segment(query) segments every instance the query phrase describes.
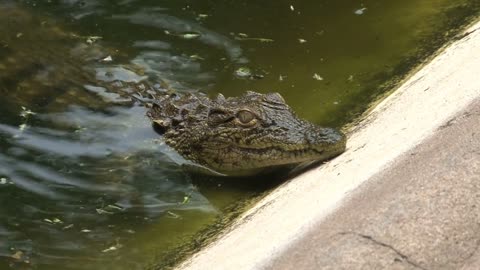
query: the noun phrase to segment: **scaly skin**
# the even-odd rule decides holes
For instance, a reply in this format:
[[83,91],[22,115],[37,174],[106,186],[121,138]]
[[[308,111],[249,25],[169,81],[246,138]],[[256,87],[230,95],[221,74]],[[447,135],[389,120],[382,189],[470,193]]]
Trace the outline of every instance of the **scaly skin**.
[[324,128],[298,118],[292,110],[278,93],[262,94],[248,91],[244,96],[225,99],[221,94],[212,100],[204,96],[185,95],[181,97],[173,96],[167,96],[153,103],[152,107],[147,114],[156,126],[158,132],[164,136],[166,143],[187,159],[220,174],[230,176],[242,176],[251,175],[270,170],[277,167],[305,162],[328,159],[338,155],[345,150],[346,138],[342,133],[330,128]]

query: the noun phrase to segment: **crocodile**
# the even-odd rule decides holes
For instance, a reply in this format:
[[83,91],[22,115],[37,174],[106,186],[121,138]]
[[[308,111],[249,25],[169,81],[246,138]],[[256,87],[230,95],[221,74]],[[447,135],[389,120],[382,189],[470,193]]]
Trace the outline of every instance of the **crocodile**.
[[[1,11],[3,16],[0,20],[0,31],[2,35],[0,56],[6,59],[0,66],[0,90],[7,99],[14,100],[16,105],[24,105],[39,104],[44,107],[55,102],[56,111],[65,107],[57,105],[82,104],[100,107],[106,104],[98,100],[98,95],[111,98],[113,92],[117,95],[111,101],[127,104],[138,103],[145,105],[147,114],[157,132],[163,136],[165,142],[189,162],[190,166],[210,174],[226,176],[246,176],[271,171],[278,168],[306,162],[326,160],[342,153],[345,149],[346,140],[345,135],[335,129],[322,127],[299,118],[278,93],[261,94],[249,91],[242,96],[226,98],[221,94],[212,99],[204,94],[173,94],[164,87],[154,88],[158,83],[149,83],[147,76],[141,76],[141,68],[129,66],[127,70],[134,70],[135,79],[128,83],[110,78],[107,71],[99,75],[98,70],[110,64],[98,60],[111,55],[120,58],[118,51],[110,48],[78,41],[79,36],[58,28],[56,24],[44,19],[40,19],[14,6],[3,6]],[[38,29],[30,30],[29,25],[41,25]],[[11,25],[20,32],[12,33]]]
[[297,117],[279,93],[260,94],[249,90],[244,96],[226,98],[220,93],[214,100],[207,97],[190,94],[179,96],[168,96],[153,102],[151,108],[147,113],[159,133],[163,135],[166,143],[187,159],[203,167],[216,174],[231,176],[244,176],[271,171],[276,168],[306,162],[326,160],[338,155],[344,151],[346,146],[346,138],[344,134],[332,128],[321,127]]

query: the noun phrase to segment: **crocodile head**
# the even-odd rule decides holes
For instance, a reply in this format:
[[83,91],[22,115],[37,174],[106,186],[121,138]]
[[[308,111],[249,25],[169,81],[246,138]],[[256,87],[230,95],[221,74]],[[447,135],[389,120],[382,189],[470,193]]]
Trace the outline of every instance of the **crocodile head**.
[[170,96],[155,101],[147,114],[154,124],[156,130],[164,136],[165,142],[185,158],[200,166],[221,174],[231,176],[242,176],[255,174],[275,167],[328,159],[340,154],[345,150],[346,139],[343,134],[331,128],[320,127],[297,117],[290,107],[286,103],[279,93],[261,94],[249,91],[244,96],[227,98],[219,94],[214,100],[204,96],[196,96],[188,94],[181,97]]

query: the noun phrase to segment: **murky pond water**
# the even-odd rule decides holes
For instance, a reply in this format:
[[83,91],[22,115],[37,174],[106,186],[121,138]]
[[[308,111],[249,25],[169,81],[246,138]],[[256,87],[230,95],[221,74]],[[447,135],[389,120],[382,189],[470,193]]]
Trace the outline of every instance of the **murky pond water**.
[[0,92],[2,96],[0,113],[0,269],[141,269],[155,262],[159,264],[179,255],[169,252],[183,243],[198,239],[196,234],[226,215],[240,202],[256,196],[274,186],[275,180],[260,178],[238,183],[189,175],[179,167],[177,156],[163,144],[146,119],[144,107],[126,102],[125,97],[141,88],[141,80],[147,81],[162,91],[168,88],[181,92],[204,92],[211,95],[221,92],[227,96],[238,95],[247,90],[262,92],[279,91],[300,116],[316,123],[341,127],[385,89],[384,84],[391,78],[401,74],[444,40],[446,31],[459,25],[480,10],[478,1],[427,0],[417,1],[269,1],[162,1],[132,0],[118,1],[96,0],[4,1],[0,2]]

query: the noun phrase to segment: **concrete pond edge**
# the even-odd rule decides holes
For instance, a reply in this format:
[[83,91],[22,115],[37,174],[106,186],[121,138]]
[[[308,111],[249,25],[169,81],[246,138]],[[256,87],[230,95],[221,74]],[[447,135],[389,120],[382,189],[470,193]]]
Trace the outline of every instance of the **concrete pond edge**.
[[356,127],[349,137],[346,152],[333,160],[319,167],[307,172],[284,184],[269,194],[239,218],[235,223],[233,229],[226,232],[218,239],[178,266],[179,269],[258,269],[265,266],[313,226],[338,209],[358,187],[389,166],[394,160],[432,135],[444,124],[480,96],[480,21],[467,28],[462,38],[452,43],[428,63],[410,77],[394,92],[378,104]]

